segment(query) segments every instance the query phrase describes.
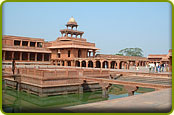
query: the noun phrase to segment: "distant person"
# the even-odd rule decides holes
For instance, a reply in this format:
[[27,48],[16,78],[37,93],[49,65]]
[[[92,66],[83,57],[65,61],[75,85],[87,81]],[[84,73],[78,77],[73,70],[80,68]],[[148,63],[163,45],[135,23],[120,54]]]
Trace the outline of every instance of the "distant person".
[[149,74],[151,71],[151,66],[149,65],[148,64],[149,68]]
[[160,64],[156,63],[156,72],[158,72],[158,65]]
[[137,65],[136,70],[139,70],[139,67]]
[[162,64],[161,67],[161,71],[164,72],[164,64]]
[[12,64],[12,69],[13,75],[15,72],[15,65],[16,67],[15,59],[13,59]]

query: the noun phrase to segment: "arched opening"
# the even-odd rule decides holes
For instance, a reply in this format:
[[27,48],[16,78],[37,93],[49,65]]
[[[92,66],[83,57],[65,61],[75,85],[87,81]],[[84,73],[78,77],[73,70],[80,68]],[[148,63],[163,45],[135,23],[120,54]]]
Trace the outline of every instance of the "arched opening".
[[116,64],[115,66],[116,62],[114,61],[112,61],[111,64],[111,69],[115,69],[115,68]]
[[67,62],[68,66],[71,66],[71,61],[69,61]]
[[108,63],[109,62],[105,61],[103,63],[103,68],[108,68]]
[[76,67],[80,67],[80,62],[78,61],[76,61],[75,65]]
[[86,67],[86,61],[82,61],[82,67]]
[[64,66],[64,61],[62,61],[62,66]]
[[123,66],[124,68],[124,61],[123,63],[121,60],[120,65],[118,69],[122,69]]
[[91,61],[88,62],[88,67],[93,67],[93,62]]
[[101,64],[100,61],[96,61],[96,68],[101,68]]

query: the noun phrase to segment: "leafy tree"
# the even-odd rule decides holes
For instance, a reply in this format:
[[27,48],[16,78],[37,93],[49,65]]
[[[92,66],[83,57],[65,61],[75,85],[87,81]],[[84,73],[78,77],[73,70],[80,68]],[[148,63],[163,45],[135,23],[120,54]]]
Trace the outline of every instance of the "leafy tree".
[[117,53],[118,54],[114,54],[116,55],[123,56],[123,54]]
[[119,54],[121,54],[125,56],[134,56],[143,57],[143,50],[140,48],[126,48],[121,50],[120,49]]

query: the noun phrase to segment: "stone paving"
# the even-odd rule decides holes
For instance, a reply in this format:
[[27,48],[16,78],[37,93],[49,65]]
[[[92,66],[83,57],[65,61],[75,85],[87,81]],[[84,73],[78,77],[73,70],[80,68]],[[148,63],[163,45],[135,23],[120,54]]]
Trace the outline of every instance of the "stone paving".
[[115,80],[122,81],[129,81],[133,82],[148,83],[158,84],[165,85],[172,85],[172,78],[168,78],[154,77],[145,77],[135,76],[131,76],[127,77],[124,76],[120,77],[117,79]]
[[157,91],[147,93],[138,95],[132,96],[116,99],[99,102],[86,104],[62,108],[61,112],[66,112],[85,113],[112,113],[125,112],[123,113],[130,112],[166,112],[170,112],[172,105],[172,96],[171,88],[167,89],[165,89]]

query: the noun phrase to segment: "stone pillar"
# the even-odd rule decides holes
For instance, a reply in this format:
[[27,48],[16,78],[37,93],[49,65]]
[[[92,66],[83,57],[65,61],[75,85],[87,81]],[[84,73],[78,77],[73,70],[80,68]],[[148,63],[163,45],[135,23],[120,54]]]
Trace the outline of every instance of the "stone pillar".
[[129,69],[130,65],[130,63],[131,62],[127,61],[127,69]]
[[15,59],[14,58],[14,50],[12,53],[12,59],[11,60]]
[[75,61],[71,61],[71,66],[74,66],[75,68]]
[[78,61],[80,62],[80,67],[82,67],[82,61]]
[[22,39],[20,42],[20,48],[22,45]]
[[67,66],[67,61],[64,61],[64,66]]
[[102,82],[100,83],[99,83],[102,88],[102,96],[103,98],[107,98],[108,96],[108,90],[111,85],[111,84],[103,82]]
[[28,47],[30,47],[30,41],[28,41]]
[[126,89],[128,93],[128,96],[130,96],[134,95],[134,92],[138,90],[138,87],[136,86],[132,86],[126,85],[125,84],[124,89]]
[[42,61],[44,61],[44,52],[42,55]]
[[93,51],[93,59],[95,57],[95,53],[96,53],[94,49]]
[[6,51],[4,51],[3,54],[3,58],[1,59],[5,60]]
[[22,52],[20,52],[20,61],[22,61]]
[[86,61],[86,68],[88,68],[88,61]]
[[56,66],[58,65],[58,60],[55,60]]
[[35,47],[37,47],[37,42],[35,42]]
[[100,69],[101,68],[103,68],[103,62],[105,61],[100,61],[101,65]]
[[111,61],[108,61],[108,69],[112,68],[111,67]]
[[120,61],[118,61],[120,60],[116,61],[117,65],[117,69],[121,69],[120,66]]
[[28,53],[28,61],[30,61],[30,53]]
[[114,69],[116,69],[117,68],[118,70],[117,66],[117,62],[115,61],[114,65]]
[[93,61],[93,68],[96,68],[96,61]]
[[37,53],[35,53],[35,61],[37,61]]

